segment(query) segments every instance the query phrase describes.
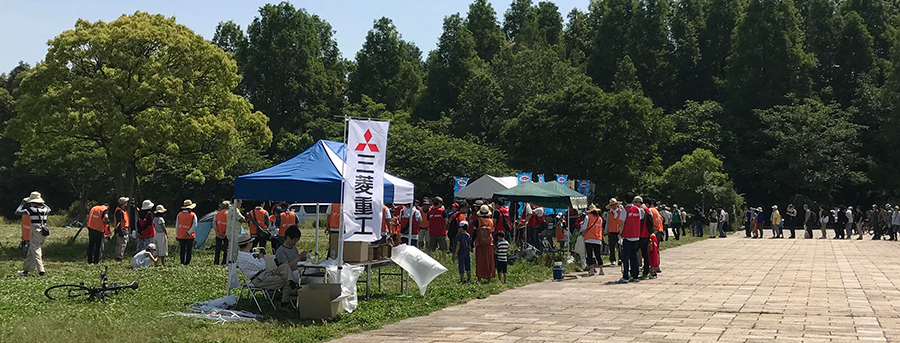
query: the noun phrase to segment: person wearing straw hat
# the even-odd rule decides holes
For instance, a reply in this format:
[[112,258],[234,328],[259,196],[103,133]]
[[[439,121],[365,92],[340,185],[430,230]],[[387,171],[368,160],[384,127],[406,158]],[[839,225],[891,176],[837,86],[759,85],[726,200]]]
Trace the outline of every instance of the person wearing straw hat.
[[[586,213],[586,219],[582,222],[581,230],[584,234],[584,239],[586,254],[586,260],[588,272],[588,276],[593,276],[598,273],[604,275],[602,267],[602,245],[603,221],[601,217],[601,209],[591,204]],[[597,269],[599,266],[599,272]]]
[[185,199],[179,213],[176,218],[176,238],[179,244],[179,254],[181,265],[189,265],[191,261],[192,257],[195,235],[198,221],[196,215],[192,210],[197,206],[189,199]]
[[153,241],[156,247],[155,255],[159,260],[158,264],[165,266],[166,257],[168,256],[168,238],[165,219],[164,216],[167,210],[162,204],[156,206],[154,212],[153,225],[155,233]]
[[[616,255],[616,251],[619,247],[619,237],[626,219],[626,213],[621,201],[616,200],[616,198],[611,198],[605,208],[609,211],[607,217],[607,227],[609,251],[609,259],[611,265],[616,265],[618,261]],[[621,255],[621,250],[619,252]]]
[[489,282],[496,274],[493,246],[493,235],[494,223],[492,217],[492,212],[488,205],[481,205],[475,220],[471,222],[475,227],[475,234],[473,238],[475,248],[476,266],[476,278],[485,283]]
[[153,213],[154,205],[152,201],[148,199],[143,201],[137,216],[136,228],[138,237],[137,241],[136,250],[139,251],[146,250],[147,246],[152,242],[155,235],[155,230],[153,226],[153,220],[154,218]]
[[293,281],[293,274],[290,265],[286,263],[277,266],[276,268],[266,267],[265,257],[265,253],[255,253],[251,252],[254,240],[250,235],[242,234],[236,238],[239,249],[236,262],[237,267],[244,276],[248,278],[256,288],[269,290],[274,289],[282,289],[281,302],[281,308],[287,310],[292,299],[296,298],[296,290],[300,287],[297,283]]
[[31,223],[30,241],[28,247],[28,251],[23,264],[23,270],[17,272],[19,276],[28,276],[30,272],[38,271],[41,276],[45,275],[45,270],[42,259],[42,246],[47,237],[50,233],[47,227],[47,216],[51,209],[46,205],[39,192],[35,191],[22,201],[14,214],[18,216],[29,215]]
[[116,227],[114,231],[115,239],[115,260],[121,262],[123,259],[125,250],[127,246],[130,234],[130,216],[127,209],[130,203],[130,199],[127,197],[120,197],[117,203],[117,207],[115,211],[115,219]]

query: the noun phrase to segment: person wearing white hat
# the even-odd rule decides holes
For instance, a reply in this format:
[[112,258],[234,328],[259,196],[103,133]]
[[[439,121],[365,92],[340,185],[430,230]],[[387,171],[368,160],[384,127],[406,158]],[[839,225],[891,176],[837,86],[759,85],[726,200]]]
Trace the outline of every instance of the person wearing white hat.
[[124,253],[127,246],[130,234],[130,216],[128,212],[128,207],[130,203],[130,199],[127,197],[120,197],[117,203],[118,205],[115,211],[115,222],[116,224],[114,232],[115,238],[115,261],[122,261],[124,257]]
[[165,266],[166,257],[168,256],[168,240],[166,224],[164,217],[166,210],[162,204],[156,206],[154,213],[153,226],[155,232],[153,242],[156,247],[155,257],[156,255],[159,259],[159,264]]
[[153,243],[148,243],[146,247],[136,253],[133,257],[131,261],[131,268],[136,269],[150,267],[151,265],[155,266],[159,259],[155,255],[157,246]]
[[42,259],[42,246],[46,238],[50,233],[47,227],[47,216],[51,209],[46,205],[39,192],[36,191],[31,193],[29,197],[24,199],[17,209],[15,215],[19,216],[28,215],[31,221],[31,230],[30,241],[28,245],[28,251],[23,264],[23,269],[17,273],[21,276],[28,276],[30,272],[38,271],[41,276],[45,275],[45,270]]
[[176,238],[179,244],[180,261],[182,265],[189,265],[192,259],[193,247],[194,246],[195,232],[197,227],[198,221],[197,217],[193,210],[196,206],[190,199],[185,199],[181,208],[181,209],[176,218]]
[[136,228],[138,236],[136,250],[138,251],[145,250],[148,245],[152,242],[155,235],[155,230],[153,226],[154,214],[153,216],[154,203],[150,200],[144,200],[141,206],[137,216]]
[[778,205],[773,205],[772,208],[771,220],[773,233],[773,237],[769,238],[784,238],[781,230],[781,215],[778,209]]

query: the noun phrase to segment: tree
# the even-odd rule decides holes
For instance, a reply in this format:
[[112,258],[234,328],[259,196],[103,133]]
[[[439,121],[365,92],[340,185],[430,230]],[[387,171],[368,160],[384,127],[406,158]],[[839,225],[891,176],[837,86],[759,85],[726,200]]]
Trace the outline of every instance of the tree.
[[670,13],[668,0],[642,0],[636,6],[629,33],[629,41],[626,51],[633,61],[645,93],[656,105],[666,109],[672,109],[675,105],[672,98],[674,71],[670,65],[673,48],[669,36],[668,20]]
[[455,109],[457,99],[468,82],[473,70],[480,67],[482,63],[476,53],[474,39],[458,13],[444,18],[443,32],[439,40],[437,49],[430,53],[426,64],[425,93],[413,114],[416,120],[435,120],[440,118],[443,113]]
[[[169,159],[189,168],[184,177],[196,180],[224,177],[225,170],[237,163],[238,151],[260,151],[271,143],[271,133],[266,126],[267,116],[252,111],[250,103],[232,92],[240,80],[235,62],[223,51],[171,18],[137,12],[130,16],[123,16],[110,23],[79,20],[74,29],[63,32],[49,42],[50,47],[44,61],[29,72],[21,84],[22,95],[17,104],[18,115],[10,121],[6,133],[20,142],[23,155],[39,156],[49,151],[82,151],[103,156],[104,164],[96,169],[108,168],[115,180],[117,195],[135,195],[134,184],[162,159]],[[71,143],[61,150],[60,142]]]
[[503,94],[504,108],[511,113],[519,113],[526,104],[537,96],[552,93],[578,85],[588,80],[584,74],[560,57],[556,50],[548,46],[541,46],[534,49],[527,49],[516,51],[507,50],[501,53],[491,66],[492,72]]
[[335,115],[340,115],[345,102],[346,80],[346,67],[333,39],[330,25],[301,9],[297,9],[285,2],[276,5],[268,4],[259,9],[259,14],[248,27],[246,49],[239,50],[237,56],[243,78],[240,89],[242,94],[271,119],[269,125],[276,136],[276,145],[288,133],[303,134],[306,124],[317,118],[330,118]]
[[710,81],[704,78],[701,69],[701,57],[700,34],[705,30],[706,12],[706,2],[702,0],[683,0],[678,2],[672,22],[671,29],[674,41],[673,62],[673,67],[677,72],[675,90],[673,96],[673,104],[681,104],[688,100],[707,100],[711,95],[698,92],[699,90],[708,89],[706,83]]
[[744,203],[744,198],[735,191],[733,183],[724,169],[722,161],[715,157],[713,153],[708,150],[698,148],[688,155],[684,155],[680,160],[666,169],[661,178],[660,189],[671,201],[677,201],[687,208],[692,204],[707,208],[713,206],[720,206],[726,209],[736,208]]
[[534,19],[539,30],[539,39],[543,44],[552,45],[557,45],[562,42],[563,22],[559,9],[553,2],[545,1],[540,1],[534,11]]
[[860,77],[871,70],[875,61],[875,57],[873,49],[873,37],[869,34],[861,17],[856,12],[852,11],[844,15],[842,27],[836,39],[837,50],[834,59],[834,77],[832,82],[836,100],[846,107],[851,106],[857,90],[857,83]]
[[890,59],[891,50],[893,38],[898,12],[900,8],[896,1],[888,0],[847,0],[841,2],[841,9],[842,13],[857,12],[865,23],[868,31],[873,38],[873,51],[876,57],[880,59],[886,60]]
[[595,84],[606,90],[611,89],[618,61],[626,54],[626,49],[629,43],[629,33],[632,23],[634,5],[632,0],[606,0],[591,2],[589,6],[589,25],[591,29],[591,35],[594,39],[592,43],[593,48],[589,56],[587,72]]
[[450,113],[450,118],[453,123],[451,133],[454,137],[465,138],[470,141],[491,144],[498,143],[503,121],[507,120],[508,109],[504,108],[503,94],[500,86],[494,77],[488,70],[478,69],[470,79],[460,96],[458,100],[459,109]]
[[666,151],[666,161],[674,161],[690,153],[696,149],[702,149],[714,152],[720,151],[722,140],[722,129],[718,121],[723,117],[724,108],[718,103],[713,101],[697,102],[688,100],[682,109],[667,116],[674,126],[670,145]]
[[373,29],[369,31],[362,48],[356,55],[356,67],[350,75],[349,93],[351,102],[358,102],[364,94],[376,102],[385,104],[389,110],[410,110],[417,99],[423,87],[422,80],[424,73],[421,62],[421,52],[413,44],[403,41],[390,19],[383,17],[375,22]]
[[711,0],[709,5],[705,24],[700,33],[700,50],[701,58],[699,67],[703,81],[697,90],[695,99],[710,99],[722,102],[724,85],[726,77],[725,73],[727,62],[726,60],[731,51],[733,33],[743,9],[742,0]]
[[822,96],[830,96],[829,91],[834,77],[835,55],[839,48],[835,38],[841,28],[841,19],[837,14],[837,9],[834,0],[805,0],[797,2],[797,8],[801,18],[801,28],[805,35],[807,51],[815,55],[818,61],[818,65],[812,75],[816,91]]
[[[577,175],[598,183],[596,194],[622,194],[645,188],[648,175],[662,173],[658,150],[670,129],[660,109],[654,108],[649,99],[633,92],[607,93],[585,81],[554,93],[538,97],[527,105],[520,115],[506,123],[503,134],[513,166],[521,170],[541,170],[552,166],[553,172]],[[573,159],[573,152],[584,155]]]
[[509,9],[505,12],[504,19],[503,30],[509,40],[515,42],[518,34],[522,29],[532,18],[532,4],[531,0],[513,0]]
[[240,26],[229,20],[225,22],[221,22],[217,25],[216,30],[212,39],[212,43],[224,50],[226,52],[233,56],[240,50],[246,48],[247,39]]
[[567,16],[568,20],[567,24],[563,33],[563,38],[566,48],[566,57],[572,65],[584,71],[586,70],[587,55],[591,52],[591,33],[589,28],[587,15],[576,8],[569,12]]
[[769,109],[756,111],[770,148],[759,152],[765,157],[759,160],[766,176],[765,186],[758,189],[751,195],[752,199],[783,201],[789,201],[798,196],[825,202],[832,201],[843,202],[850,199],[842,192],[844,187],[867,181],[865,175],[859,171],[861,160],[857,152],[858,146],[858,134],[864,128],[851,122],[855,109],[844,110],[837,104],[826,105],[815,99],[794,100],[790,105],[779,105]]
[[638,78],[636,69],[629,55],[625,55],[618,63],[617,70],[614,80],[612,89],[616,92],[632,91],[638,93],[642,93],[641,83]]
[[484,61],[490,62],[493,58],[500,50],[506,42],[505,34],[501,29],[498,23],[495,10],[486,0],[476,0],[469,6],[469,10],[466,20],[466,28],[471,32],[478,57]]

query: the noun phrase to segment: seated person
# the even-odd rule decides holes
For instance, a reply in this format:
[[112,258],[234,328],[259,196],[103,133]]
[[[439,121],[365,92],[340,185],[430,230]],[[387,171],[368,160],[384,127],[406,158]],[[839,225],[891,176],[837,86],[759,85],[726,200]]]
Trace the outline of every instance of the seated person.
[[289,310],[289,305],[292,299],[296,297],[296,290],[299,286],[292,278],[291,267],[287,264],[283,264],[273,269],[271,268],[267,269],[263,253],[252,253],[253,244],[253,238],[247,234],[243,234],[238,237],[239,250],[237,258],[237,265],[243,275],[249,278],[254,287],[264,289],[282,289],[282,295],[281,304],[283,309]]
[[304,251],[298,253],[296,245],[299,241],[301,233],[297,225],[290,225],[285,232],[285,240],[275,253],[275,261],[277,265],[287,265],[292,269],[293,279],[296,283],[298,280],[298,262],[307,260],[308,252]]
[[149,267],[152,265],[155,266],[158,261],[158,257],[155,256],[156,252],[156,245],[153,243],[149,243],[145,250],[138,251],[133,257],[131,263],[131,267],[134,269]]

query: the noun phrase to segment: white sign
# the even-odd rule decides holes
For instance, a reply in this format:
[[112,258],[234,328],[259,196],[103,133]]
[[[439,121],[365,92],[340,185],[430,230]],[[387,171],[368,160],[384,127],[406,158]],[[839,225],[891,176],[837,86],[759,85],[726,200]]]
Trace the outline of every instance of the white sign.
[[348,123],[347,158],[344,176],[342,207],[343,222],[345,230],[343,241],[364,241],[369,242],[381,239],[381,228],[383,217],[383,209],[384,173],[386,157],[386,146],[389,123],[380,121],[364,121],[351,119]]

